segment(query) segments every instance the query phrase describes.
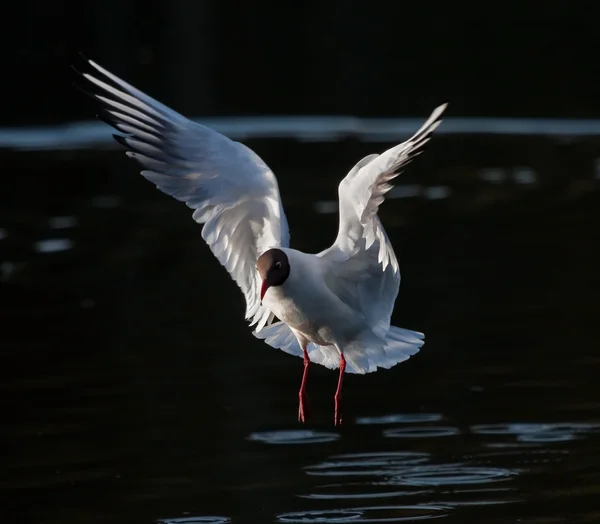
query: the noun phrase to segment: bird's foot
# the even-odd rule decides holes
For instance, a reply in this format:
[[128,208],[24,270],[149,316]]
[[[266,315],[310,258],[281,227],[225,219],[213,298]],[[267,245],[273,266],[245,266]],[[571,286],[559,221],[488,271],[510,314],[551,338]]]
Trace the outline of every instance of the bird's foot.
[[342,424],[342,411],[341,407],[342,393],[343,380],[346,366],[346,361],[343,353],[340,353],[339,375],[337,388],[334,397],[335,408],[334,415],[334,425],[338,426]]
[[305,424],[308,413],[308,410],[306,406],[307,402],[306,400],[306,396],[300,393],[299,398],[298,420],[298,421]]
[[336,395],[335,400],[334,421],[334,426],[338,426],[342,424],[342,417],[341,400],[341,396]]
[[305,423],[308,413],[307,407],[306,384],[307,380],[310,361],[306,347],[305,343],[302,347],[304,356],[304,370],[301,384],[299,392],[299,402],[298,419],[300,423]]

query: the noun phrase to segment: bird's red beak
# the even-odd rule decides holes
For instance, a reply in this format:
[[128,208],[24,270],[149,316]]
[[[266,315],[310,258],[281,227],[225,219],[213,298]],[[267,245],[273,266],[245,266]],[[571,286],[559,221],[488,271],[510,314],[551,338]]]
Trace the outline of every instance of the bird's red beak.
[[262,283],[260,292],[260,296],[261,302],[267,290],[270,286],[267,281],[268,280],[263,280]]

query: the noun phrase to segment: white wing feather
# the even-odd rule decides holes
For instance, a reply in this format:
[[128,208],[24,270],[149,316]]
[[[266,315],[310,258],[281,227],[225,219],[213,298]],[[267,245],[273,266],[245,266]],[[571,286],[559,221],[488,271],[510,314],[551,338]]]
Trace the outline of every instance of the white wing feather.
[[[339,188],[340,210],[340,225],[335,245],[343,251],[349,254],[353,253],[357,241],[363,237],[366,241],[366,249],[370,248],[377,239],[384,240],[378,233],[379,221],[375,220],[379,206],[384,201],[386,193],[393,187],[389,182],[400,174],[402,170],[414,157],[422,152],[422,148],[429,140],[433,132],[441,123],[440,117],[448,104],[444,104],[435,109],[427,121],[411,138],[379,155],[369,155],[360,161],[341,182]],[[397,263],[393,253],[387,253],[387,242],[380,242],[378,259],[384,270],[390,262],[398,271]]]
[[379,155],[375,154],[367,156],[357,163],[339,185],[339,204],[340,222],[337,238],[333,245],[319,255],[336,263],[327,278],[328,285],[350,305],[364,313],[376,335],[385,338],[390,326],[390,320],[400,283],[399,266],[391,244],[377,215],[380,204],[384,201],[385,195],[392,187],[390,183],[414,157],[420,153],[424,144],[428,142],[433,132],[441,123],[440,117],[448,104],[444,104],[435,109],[427,121],[411,138]]
[[289,235],[287,221],[281,202],[276,178],[266,164],[249,148],[199,124],[193,122],[133,87],[92,61],[88,61],[101,78],[87,73],[82,75],[101,92],[91,94],[103,104],[109,123],[128,136],[115,138],[129,149],[127,154],[139,162],[144,169],[141,174],[161,190],[195,209],[193,217],[197,222],[203,224],[202,235],[214,254],[242,290],[246,300],[246,316],[258,331],[273,318],[270,310],[261,304],[259,294],[260,280],[255,266],[258,256],[271,247],[289,247]]

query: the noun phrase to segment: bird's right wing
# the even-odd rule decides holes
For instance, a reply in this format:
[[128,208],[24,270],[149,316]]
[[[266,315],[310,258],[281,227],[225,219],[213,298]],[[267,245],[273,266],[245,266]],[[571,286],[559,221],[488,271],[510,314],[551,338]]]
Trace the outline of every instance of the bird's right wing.
[[259,331],[272,317],[270,310],[261,304],[259,293],[260,279],[255,267],[258,256],[271,247],[289,246],[288,226],[281,202],[276,178],[267,165],[249,148],[201,125],[195,123],[143,93],[92,61],[87,62],[94,71],[81,74],[94,87],[93,97],[102,103],[108,123],[126,135],[114,137],[128,149],[127,155],[139,162],[143,168],[142,175],[164,192],[185,203],[194,210],[193,217],[197,222],[203,224],[202,235],[214,254],[242,290],[246,300],[246,316]]

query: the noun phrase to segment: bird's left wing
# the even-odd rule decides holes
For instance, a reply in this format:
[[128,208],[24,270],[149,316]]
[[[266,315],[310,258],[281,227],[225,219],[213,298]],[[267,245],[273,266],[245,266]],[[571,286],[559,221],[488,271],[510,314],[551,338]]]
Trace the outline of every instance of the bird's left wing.
[[422,149],[441,122],[440,118],[448,104],[443,104],[436,109],[418,131],[406,141],[380,154],[369,155],[358,162],[339,185],[339,227],[337,237],[333,245],[318,255],[332,262],[327,281],[330,288],[352,307],[363,312],[376,334],[383,337],[389,328],[390,320],[400,281],[399,267],[393,248],[377,215],[380,204],[385,200],[385,194],[393,187],[390,183]]
[[378,260],[384,269],[390,264],[398,271],[398,266],[392,251],[388,251],[388,243],[384,237],[377,215],[380,204],[385,200],[385,195],[392,187],[390,181],[399,175],[409,162],[422,151],[423,146],[429,141],[433,132],[441,123],[441,116],[448,104],[443,104],[435,109],[428,119],[411,138],[379,155],[375,154],[367,156],[357,163],[339,185],[340,223],[337,238],[332,247],[352,256],[360,240],[365,240],[364,249],[369,250],[374,243],[379,243]]
[[287,247],[289,243],[288,225],[281,202],[276,178],[267,165],[249,148],[186,118],[135,88],[92,61],[86,61],[93,71],[81,73],[94,89],[90,94],[103,104],[105,120],[126,135],[114,137],[128,149],[127,155],[139,162],[143,168],[142,175],[164,192],[185,203],[194,210],[193,218],[203,225],[202,236],[214,254],[242,290],[246,300],[246,316],[259,331],[272,317],[271,312],[261,304],[259,294],[260,280],[255,266],[258,256],[271,247]]

